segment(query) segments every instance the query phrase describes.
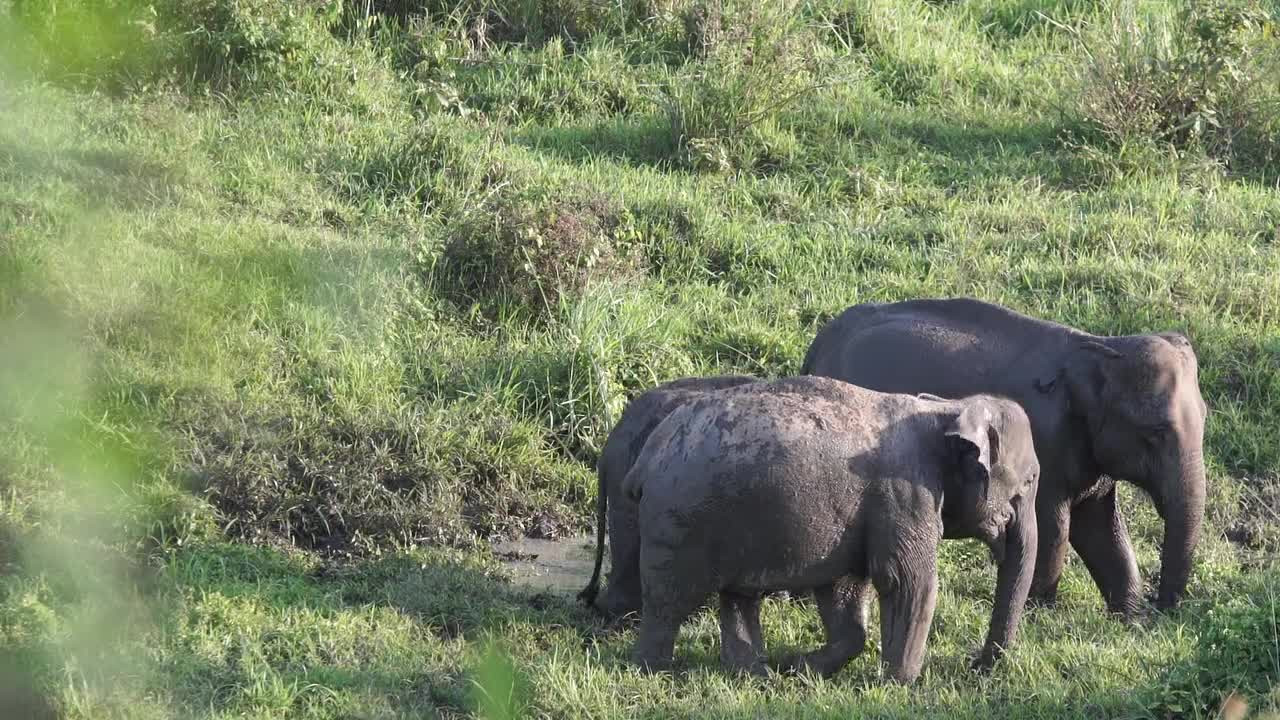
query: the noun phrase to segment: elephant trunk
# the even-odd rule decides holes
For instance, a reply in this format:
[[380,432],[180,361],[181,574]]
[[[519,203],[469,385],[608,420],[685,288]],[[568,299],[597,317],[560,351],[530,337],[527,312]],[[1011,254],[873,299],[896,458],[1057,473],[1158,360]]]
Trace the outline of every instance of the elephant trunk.
[[1038,531],[1035,508],[1035,488],[1022,498],[1013,519],[1006,527],[1003,556],[998,569],[993,611],[986,643],[974,666],[979,669],[989,669],[1013,643],[1029,592],[1036,562]]
[[1166,475],[1166,480],[1160,484],[1157,505],[1165,525],[1165,530],[1161,558],[1161,578],[1156,604],[1161,610],[1176,606],[1184,594],[1191,574],[1194,551],[1198,541],[1204,514],[1206,483],[1203,459],[1199,450],[1184,453],[1175,464],[1174,471]]

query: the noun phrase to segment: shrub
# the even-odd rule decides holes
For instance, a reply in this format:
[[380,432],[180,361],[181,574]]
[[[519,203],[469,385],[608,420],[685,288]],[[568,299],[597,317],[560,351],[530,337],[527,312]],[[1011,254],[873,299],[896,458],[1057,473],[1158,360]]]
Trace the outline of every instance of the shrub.
[[[1279,95],[1264,83],[1276,58],[1263,52],[1257,38],[1267,35],[1267,17],[1254,0],[1215,1],[1189,0],[1172,21],[1155,18],[1140,24],[1132,3],[1127,3],[1086,44],[1087,57],[1079,106],[1084,119],[1113,145],[1153,141],[1181,148],[1200,147],[1211,157],[1228,162],[1245,159],[1265,166],[1275,159],[1280,148],[1275,139]],[[1251,152],[1239,152],[1241,139]]]
[[499,191],[491,202],[491,206],[470,214],[456,224],[431,272],[436,284],[455,302],[476,305],[491,315],[507,309],[524,308],[538,318],[560,307],[561,301],[579,297],[592,282],[602,278],[628,279],[641,273],[641,256],[629,241],[634,234],[630,215],[605,196],[591,191],[569,191],[547,198],[530,191]]
[[326,3],[315,0],[300,3],[280,2],[276,0],[171,0],[160,9],[161,24],[169,34],[182,40],[173,44],[170,61],[184,81],[206,82],[218,87],[265,84],[272,89],[292,90],[320,98],[333,98],[339,108],[364,101],[356,91],[371,76],[383,72],[367,49],[342,43],[332,33],[341,21],[341,3]]
[[689,52],[701,61],[691,64],[691,69],[670,83],[663,99],[673,143],[683,161],[695,167],[724,170],[753,166],[760,151],[770,146],[769,132],[763,128],[775,124],[783,109],[826,84],[819,46],[813,35],[800,25],[794,3],[748,4],[741,9],[729,0],[709,0],[693,5],[684,15]]

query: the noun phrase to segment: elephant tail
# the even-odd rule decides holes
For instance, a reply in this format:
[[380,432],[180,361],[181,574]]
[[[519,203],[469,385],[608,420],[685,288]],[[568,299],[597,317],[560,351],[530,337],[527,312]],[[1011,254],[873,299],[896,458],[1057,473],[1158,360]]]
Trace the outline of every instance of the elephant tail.
[[586,605],[591,606],[598,595],[605,543],[608,501],[608,494],[606,486],[605,475],[602,457],[597,469],[598,488],[597,505],[597,544],[593,572],[588,584],[576,597]]

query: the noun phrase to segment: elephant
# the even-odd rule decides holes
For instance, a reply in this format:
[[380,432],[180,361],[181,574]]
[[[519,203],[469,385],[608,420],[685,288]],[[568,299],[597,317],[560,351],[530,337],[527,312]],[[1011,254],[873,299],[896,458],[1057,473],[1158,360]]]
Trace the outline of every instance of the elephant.
[[[593,573],[587,586],[578,594],[578,598],[608,618],[617,618],[639,611],[642,603],[639,570],[638,506],[621,492],[622,483],[654,428],[676,408],[708,392],[755,382],[757,378],[739,375],[683,378],[668,382],[648,390],[630,401],[606,440],[597,464],[597,544]],[[607,527],[611,564],[604,598],[597,603]]]
[[1046,468],[1037,499],[1039,554],[1032,591],[1032,601],[1045,605],[1055,602],[1069,542],[1083,561],[1110,611],[1131,618],[1141,610],[1140,576],[1124,520],[1116,504],[1115,478],[1131,481],[1149,494],[1165,526],[1156,610],[1175,607],[1186,592],[1204,513],[1206,481],[1202,450],[1207,408],[1199,388],[1197,357],[1188,338],[1176,332],[1119,336],[1097,336],[970,297],[859,304],[848,308],[820,329],[807,352],[800,373],[835,378],[885,392],[927,392],[950,398],[985,392],[1016,400],[1030,416],[1037,455]]
[[975,666],[988,669],[1013,642],[1030,586],[1038,539],[1033,508],[1039,471],[1027,416],[1015,402],[986,395],[948,400],[876,392],[824,377],[795,377],[754,383],[706,394],[676,409],[656,427],[624,481],[624,492],[639,504],[642,611],[634,658],[648,672],[670,668],[679,626],[709,596],[719,593],[722,662],[729,670],[767,674],[759,615],[761,594],[771,591],[812,591],[827,636],[820,649],[785,660],[780,669],[834,675],[865,648],[869,591],[875,589],[880,602],[882,655],[891,679],[908,684],[919,675],[937,596],[936,546],[942,538],[979,538],[999,564],[991,625]]

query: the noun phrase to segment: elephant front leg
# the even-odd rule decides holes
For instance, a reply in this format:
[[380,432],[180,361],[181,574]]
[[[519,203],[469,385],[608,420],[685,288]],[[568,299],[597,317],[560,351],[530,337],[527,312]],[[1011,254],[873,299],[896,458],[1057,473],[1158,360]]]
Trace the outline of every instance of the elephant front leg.
[[787,659],[781,665],[782,670],[790,672],[810,671],[828,678],[833,676],[864,650],[866,644],[869,585],[864,579],[848,577],[814,590],[814,596],[825,630],[827,640],[823,647],[815,651]]
[[1116,494],[1113,486],[1106,494],[1084,500],[1071,509],[1070,543],[1080,556],[1102,594],[1109,611],[1130,618],[1138,612],[1140,604],[1139,570],[1123,518],[1116,505]]
[[720,592],[721,661],[726,668],[756,675],[763,675],[767,672],[763,660],[764,650],[759,616],[761,599],[755,595],[742,595],[726,592]]
[[897,567],[877,574],[874,581],[880,599],[882,658],[891,679],[900,683],[912,683],[919,675],[922,668],[927,640],[936,604],[937,587],[936,562],[936,546],[926,552],[916,553],[895,562]]
[[1038,525],[1037,557],[1030,595],[1032,601],[1040,605],[1051,605],[1055,603],[1059,584],[1065,566],[1071,517],[1069,502],[1055,497],[1044,499],[1043,489],[1036,506]]

